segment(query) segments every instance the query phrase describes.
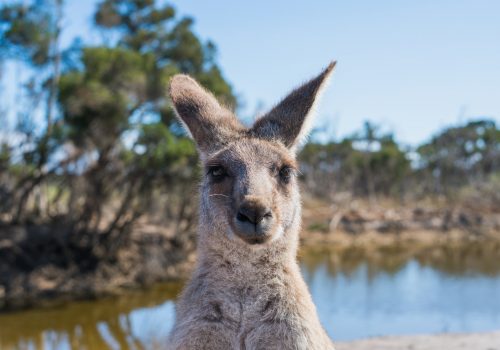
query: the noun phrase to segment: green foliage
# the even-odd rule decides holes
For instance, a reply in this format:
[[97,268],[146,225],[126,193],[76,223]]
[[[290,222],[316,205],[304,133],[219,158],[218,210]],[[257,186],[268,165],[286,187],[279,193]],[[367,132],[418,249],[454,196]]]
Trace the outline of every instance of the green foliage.
[[47,64],[49,60],[49,48],[54,29],[50,12],[50,1],[37,1],[30,4],[20,2],[8,5],[5,5],[0,8],[0,46],[1,52],[9,58],[23,59],[31,64],[38,66],[42,66]]
[[410,163],[407,155],[394,140],[392,135],[380,135],[377,127],[366,122],[362,131],[339,142],[331,142],[323,144],[313,142],[306,145],[299,155],[301,161],[304,180],[308,187],[316,194],[322,196],[329,196],[338,191],[348,191],[356,195],[365,196],[373,196],[378,194],[389,195],[400,193],[407,177],[411,173]]
[[418,147],[417,151],[420,157],[419,171],[424,175],[433,178],[434,181],[428,181],[434,185],[434,190],[444,192],[450,189],[470,182],[472,178],[483,179],[500,169],[500,131],[493,120],[482,119],[468,122],[466,125],[448,128],[432,138],[429,142]]
[[9,146],[5,143],[1,143],[0,146],[0,171],[4,171],[8,169],[11,162],[11,151]]
[[[51,206],[57,206],[57,200],[65,200],[64,210],[56,215],[65,217],[73,225],[76,232],[100,231],[107,222],[106,234],[114,237],[123,235],[134,221],[152,207],[150,198],[159,192],[168,193],[171,203],[182,203],[181,209],[166,208],[164,220],[180,220],[184,222],[180,227],[190,227],[185,222],[191,203],[177,188],[184,188],[195,181],[199,170],[194,146],[175,121],[172,107],[166,95],[168,81],[174,74],[182,72],[191,74],[228,105],[236,107],[236,98],[215,61],[216,49],[212,42],[203,43],[192,30],[193,20],[189,18],[178,18],[172,6],[152,0],[105,0],[98,3],[94,17],[96,28],[103,32],[111,32],[116,40],[109,40],[100,45],[76,45],[58,52],[56,47],[60,17],[54,16],[54,9],[61,9],[61,0],[33,0],[27,3],[0,6],[0,27],[2,51],[17,59],[21,52],[26,63],[33,68],[34,78],[47,71],[46,66],[53,67],[52,75],[43,75],[39,89],[48,96],[47,106],[51,107],[51,101],[56,101],[59,118],[45,133],[33,137],[30,131],[33,127],[26,126],[24,145],[18,145],[23,151],[17,164],[25,168],[9,175],[16,179],[9,195],[14,199],[0,209],[11,214],[15,221],[23,221],[34,215],[48,221],[55,214],[41,211],[32,200],[34,190],[49,182],[53,191],[47,194]],[[59,192],[54,193],[54,180],[62,184]],[[7,161],[2,152],[1,166]],[[29,110],[26,121],[33,119]]]
[[[135,51],[141,52],[145,51],[159,53],[169,40],[164,40],[175,31],[166,29],[171,26],[171,22],[175,23],[175,11],[173,7],[167,4],[158,7],[155,0],[104,0],[99,3],[94,18],[96,25],[105,29],[113,29],[121,32],[120,44],[129,48]],[[179,45],[186,46],[191,46],[192,42],[179,42]],[[198,40],[191,32],[192,37]]]
[[[135,154],[137,159],[134,159],[134,165],[148,172],[154,172],[160,174],[166,178],[178,180],[192,180],[197,161],[196,154],[196,150],[191,140],[185,137],[176,137],[166,125],[158,121],[159,123],[142,125],[135,148],[136,150]],[[179,175],[180,179],[174,176]]]
[[216,51],[215,45],[210,41],[203,43],[193,31],[192,27],[195,20],[188,17],[177,19],[175,9],[169,4],[158,5],[156,1],[142,0],[105,0],[99,3],[95,18],[96,25],[104,29],[119,32],[121,37],[117,45],[134,51],[144,53],[153,53],[159,70],[170,65],[171,73],[179,72],[187,73],[193,76],[223,101],[227,105],[235,108],[237,104],[236,98],[232,92],[232,88],[222,76],[221,72],[215,61]]
[[[403,149],[398,145],[390,134],[386,135],[380,133],[380,128],[367,122],[360,131],[342,141],[323,144],[313,142],[306,145],[299,156],[302,163],[303,178],[307,187],[319,196],[330,196],[339,191],[347,191],[355,195],[371,197],[379,195],[402,195],[406,193],[421,194],[430,193],[450,196],[460,188],[475,183],[492,181],[493,175],[500,173],[500,131],[493,120],[479,119],[460,126],[445,129],[435,136],[428,142],[417,147],[414,153],[409,149]],[[414,163],[410,163],[410,155],[414,156]]]
[[[129,127],[129,119],[133,111],[148,101],[151,81],[150,77],[154,68],[149,64],[152,60],[146,55],[120,48],[115,49],[103,47],[95,47],[93,48],[84,48],[82,54],[82,69],[70,71],[61,76],[59,88],[59,98],[63,113],[65,123],[70,139],[81,145],[85,138],[91,139],[94,144],[105,146],[116,141],[123,131]],[[107,136],[101,135],[104,130]]]

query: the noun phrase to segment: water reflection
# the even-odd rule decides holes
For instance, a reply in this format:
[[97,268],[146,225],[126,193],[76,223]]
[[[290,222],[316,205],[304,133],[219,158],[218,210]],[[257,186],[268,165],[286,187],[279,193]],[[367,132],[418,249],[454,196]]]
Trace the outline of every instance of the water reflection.
[[[500,328],[500,244],[494,243],[483,244],[472,242],[465,246],[457,247],[450,244],[416,251],[411,247],[395,246],[374,250],[363,248],[352,248],[340,250],[334,247],[320,247],[301,252],[301,263],[304,276],[309,286],[323,323],[334,339],[343,340],[391,334],[486,331]],[[178,284],[163,284],[146,291],[137,291],[118,297],[92,301],[69,303],[50,308],[0,314],[0,349],[160,349],[174,321],[174,299],[182,287]]]
[[444,242],[431,246],[420,247],[418,243],[407,242],[379,247],[375,249],[364,246],[355,246],[347,248],[340,248],[333,246],[326,246],[310,247],[299,254],[303,269],[310,273],[322,266],[326,266],[329,276],[334,277],[340,274],[348,276],[356,272],[364,265],[367,269],[367,278],[374,278],[380,273],[395,275],[411,260],[417,261],[420,265],[429,267],[445,274],[458,276],[477,275],[496,276],[500,275],[500,241],[494,241],[488,242],[472,240],[466,243]]
[[122,296],[92,301],[75,302],[55,307],[0,314],[0,349],[87,349],[91,350],[108,349],[150,349],[156,347],[156,342],[162,341],[173,325],[174,309],[174,300],[181,288],[181,284],[163,284],[146,291],[131,292]]
[[[487,247],[488,254],[477,254],[477,249],[471,249],[472,256],[467,253],[468,249],[459,252],[444,248],[432,253],[433,257],[419,256],[404,260],[397,251],[386,259],[381,259],[376,253],[363,251],[339,252],[323,250],[322,254],[308,255],[304,258],[303,273],[314,299],[322,322],[335,340],[346,340],[385,335],[488,331],[500,329],[500,260],[498,255],[489,255],[491,247]],[[349,259],[360,254],[364,259]]]

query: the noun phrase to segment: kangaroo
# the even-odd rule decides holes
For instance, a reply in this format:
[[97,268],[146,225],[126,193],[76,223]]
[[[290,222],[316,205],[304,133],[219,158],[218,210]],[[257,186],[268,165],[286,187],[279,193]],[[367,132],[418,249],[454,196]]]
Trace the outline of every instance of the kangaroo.
[[176,322],[169,339],[170,349],[204,349],[213,350],[236,349],[296,349],[321,350],[334,349],[332,342],[321,325],[314,304],[303,279],[296,259],[301,221],[301,204],[297,175],[296,148],[307,135],[317,99],[336,65],[334,61],[319,75],[293,91],[268,113],[256,120],[250,128],[242,125],[231,111],[219,104],[214,96],[187,75],[177,74],[171,79],[169,93],[178,117],[195,141],[204,170],[200,196],[197,264],[191,279],[182,293],[176,307]]

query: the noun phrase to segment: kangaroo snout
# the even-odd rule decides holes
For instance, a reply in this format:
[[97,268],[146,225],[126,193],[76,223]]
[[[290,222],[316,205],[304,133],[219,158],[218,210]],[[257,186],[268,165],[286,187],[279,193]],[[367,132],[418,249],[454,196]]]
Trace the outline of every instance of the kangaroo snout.
[[249,222],[255,225],[259,224],[262,220],[268,219],[272,217],[272,213],[270,209],[266,206],[257,204],[257,205],[250,203],[245,203],[241,205],[237,214],[237,220],[244,222]]
[[271,207],[262,199],[254,197],[244,199],[238,209],[235,219],[235,233],[242,239],[248,243],[253,244],[263,243],[269,239],[271,229],[274,219]]

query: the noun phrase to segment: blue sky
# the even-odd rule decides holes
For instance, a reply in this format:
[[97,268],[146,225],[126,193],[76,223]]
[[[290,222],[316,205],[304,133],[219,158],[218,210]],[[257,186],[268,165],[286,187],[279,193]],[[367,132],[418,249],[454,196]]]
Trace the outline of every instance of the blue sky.
[[[195,17],[195,30],[203,39],[212,39],[218,46],[218,60],[224,73],[244,102],[240,114],[247,117],[252,115],[263,106],[268,109],[292,88],[316,74],[332,60],[338,60],[336,72],[318,110],[316,126],[327,126],[330,136],[342,137],[361,127],[364,120],[368,119],[380,124],[387,130],[395,132],[399,141],[410,144],[422,142],[444,126],[459,123],[475,117],[488,116],[500,123],[500,0],[392,0],[311,1],[275,0],[271,1],[186,0],[173,3],[180,14]],[[90,31],[95,0],[69,0],[66,9],[66,40],[78,35],[90,42],[99,38],[98,34]]]

